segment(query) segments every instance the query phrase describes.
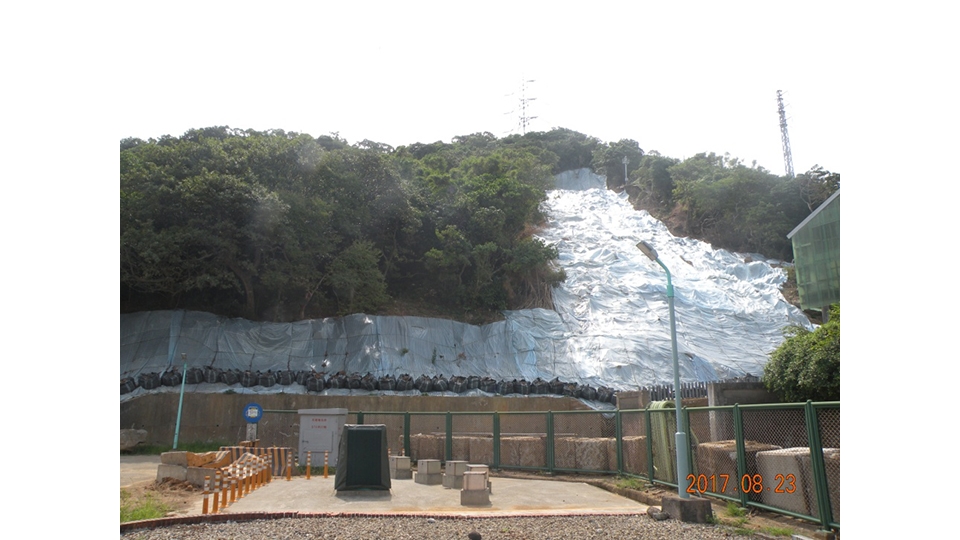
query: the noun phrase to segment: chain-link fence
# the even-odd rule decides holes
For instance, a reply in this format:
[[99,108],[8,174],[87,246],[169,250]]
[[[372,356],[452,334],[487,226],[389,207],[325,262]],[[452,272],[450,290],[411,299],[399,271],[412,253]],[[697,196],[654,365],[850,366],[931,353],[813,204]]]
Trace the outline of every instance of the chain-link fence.
[[692,407],[683,409],[690,447],[689,475],[684,479],[677,480],[676,413],[672,401],[654,402],[644,409],[604,411],[474,412],[421,413],[375,412],[349,413],[348,422],[386,425],[391,447],[417,461],[421,459],[452,460],[486,464],[495,469],[508,469],[629,475],[685,491],[693,495],[707,495],[820,523],[825,527],[839,529],[839,488],[840,408],[837,402],[738,406]]

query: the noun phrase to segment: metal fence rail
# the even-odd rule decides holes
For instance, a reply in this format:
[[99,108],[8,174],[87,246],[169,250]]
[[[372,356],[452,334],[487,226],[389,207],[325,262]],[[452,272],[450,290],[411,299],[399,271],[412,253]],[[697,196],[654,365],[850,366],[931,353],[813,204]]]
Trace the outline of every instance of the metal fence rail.
[[676,413],[672,402],[654,402],[644,409],[605,411],[467,412],[399,412],[367,411],[349,412],[348,423],[386,425],[391,450],[418,459],[460,460],[490,465],[493,469],[506,469],[627,475],[664,485],[818,523],[826,530],[840,528],[840,406],[839,402],[700,407],[683,408],[689,430],[691,474],[678,482],[676,475]]

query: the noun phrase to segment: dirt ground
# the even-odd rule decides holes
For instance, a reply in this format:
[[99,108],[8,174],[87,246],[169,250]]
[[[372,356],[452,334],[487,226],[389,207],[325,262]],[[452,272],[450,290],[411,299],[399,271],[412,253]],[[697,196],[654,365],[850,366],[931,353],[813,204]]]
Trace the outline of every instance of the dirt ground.
[[178,515],[197,514],[202,511],[202,490],[187,483],[168,479],[161,483],[156,483],[157,468],[160,463],[160,456],[138,456],[120,455],[120,488],[130,495],[132,501],[140,500],[149,496],[171,508],[170,516]]

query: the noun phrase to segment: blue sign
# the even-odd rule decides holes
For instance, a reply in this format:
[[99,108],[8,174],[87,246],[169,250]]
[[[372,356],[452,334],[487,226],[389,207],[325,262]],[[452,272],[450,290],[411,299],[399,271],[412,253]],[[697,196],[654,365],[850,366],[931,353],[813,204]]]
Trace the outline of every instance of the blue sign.
[[250,403],[245,406],[243,411],[243,415],[245,419],[248,423],[255,423],[259,422],[262,417],[263,413],[262,407],[258,404],[254,403]]

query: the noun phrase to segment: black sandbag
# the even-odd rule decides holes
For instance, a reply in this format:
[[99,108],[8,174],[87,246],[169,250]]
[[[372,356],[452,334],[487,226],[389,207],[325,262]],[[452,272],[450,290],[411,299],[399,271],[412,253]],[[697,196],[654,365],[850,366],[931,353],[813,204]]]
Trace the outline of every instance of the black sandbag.
[[187,368],[186,377],[186,384],[198,384],[204,382],[204,377],[202,368],[197,367]]
[[288,386],[296,382],[296,374],[288,369],[283,371],[279,371],[275,373],[276,383],[283,386]]
[[502,395],[506,395],[515,393],[515,385],[516,381],[510,381],[502,380],[497,383],[496,393]]
[[349,389],[361,389],[361,377],[357,374],[354,373],[349,376],[347,385]]
[[531,391],[530,383],[524,379],[519,380],[521,381],[515,383],[515,389],[516,393],[523,395],[530,395]]
[[593,401],[597,400],[598,394],[597,390],[593,387],[589,385],[584,385],[581,389],[581,395],[582,399]]
[[484,392],[489,393],[495,393],[497,384],[496,380],[488,377],[484,377],[480,383],[479,389]]
[[556,377],[548,383],[549,387],[549,393],[557,395],[563,395],[564,384]]
[[324,375],[320,373],[311,372],[308,377],[304,379],[304,385],[309,392],[322,392],[325,388],[325,384]]
[[230,369],[221,371],[218,377],[219,382],[223,383],[229,386],[235,385],[240,382],[242,374],[238,370],[234,369]]
[[467,380],[467,389],[470,390],[479,389],[480,383],[481,380],[479,376],[469,376]]
[[158,373],[141,373],[138,377],[138,383],[140,387],[146,390],[150,390],[155,389],[161,386],[161,382],[160,377]]
[[446,378],[445,379],[442,374],[438,377],[435,377],[432,381],[432,386],[435,391],[446,392],[449,388],[449,384]]
[[204,382],[209,383],[217,383],[220,379],[220,371],[222,371],[217,368],[211,367],[207,366],[209,367],[204,368]]
[[380,378],[378,383],[380,391],[392,391],[396,390],[397,386],[397,382],[392,375],[387,375]]
[[248,370],[244,371],[240,379],[241,385],[246,388],[252,387],[257,385],[259,381],[258,375]]
[[540,395],[545,395],[549,393],[549,384],[545,381],[538,377],[532,382],[532,389],[530,393]]
[[258,377],[258,384],[263,387],[273,387],[276,383],[276,376],[269,370],[265,373],[260,373]]
[[122,395],[131,392],[137,388],[137,383],[135,379],[129,377],[121,379],[120,384],[120,394]]
[[161,384],[165,386],[169,386],[171,387],[180,385],[183,381],[183,376],[175,368],[165,372],[161,376]]
[[378,381],[369,371],[366,375],[361,378],[360,383],[360,388],[364,390],[371,391],[375,391],[379,389]]

